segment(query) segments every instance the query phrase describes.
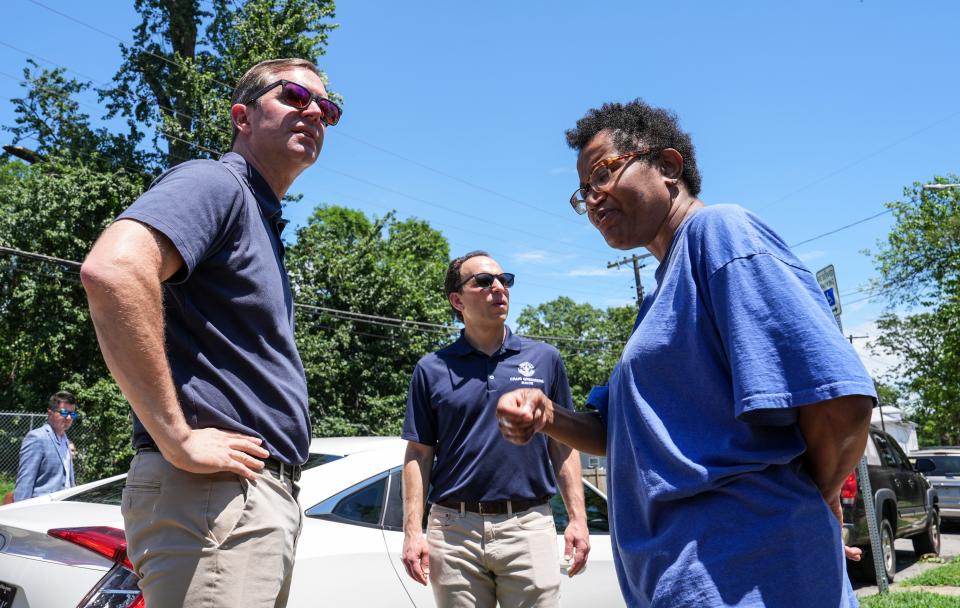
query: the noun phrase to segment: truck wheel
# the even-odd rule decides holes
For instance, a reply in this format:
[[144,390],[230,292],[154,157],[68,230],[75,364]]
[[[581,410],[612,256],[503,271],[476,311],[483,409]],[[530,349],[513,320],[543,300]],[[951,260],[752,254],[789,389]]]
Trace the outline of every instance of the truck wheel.
[[[888,582],[893,582],[896,571],[896,555],[894,547],[894,536],[891,524],[886,518],[879,521],[880,550],[884,569]],[[871,546],[864,547],[862,558],[859,562],[847,563],[854,566],[850,569],[856,573],[857,578],[876,585],[877,581]]]
[[939,555],[941,542],[940,531],[940,519],[938,509],[931,509],[928,518],[927,526],[923,533],[911,538],[916,556],[920,557],[927,554],[932,554]]

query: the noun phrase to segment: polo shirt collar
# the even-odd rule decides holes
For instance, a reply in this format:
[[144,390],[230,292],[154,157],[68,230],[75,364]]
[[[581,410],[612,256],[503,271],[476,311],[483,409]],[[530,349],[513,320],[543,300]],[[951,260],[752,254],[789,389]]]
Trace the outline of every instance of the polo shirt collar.
[[[465,336],[465,330],[461,330],[459,338],[449,347],[452,354],[459,356],[465,356],[474,352],[479,353],[467,340]],[[510,330],[509,326],[505,326],[506,335],[503,343],[496,354],[500,354],[507,351],[521,352],[521,339]]]
[[228,152],[221,157],[221,161],[232,166],[244,177],[254,193],[259,205],[263,217],[270,221],[277,226],[278,231],[282,231],[289,221],[282,217],[282,208],[281,203],[263,176],[241,155],[235,152]]

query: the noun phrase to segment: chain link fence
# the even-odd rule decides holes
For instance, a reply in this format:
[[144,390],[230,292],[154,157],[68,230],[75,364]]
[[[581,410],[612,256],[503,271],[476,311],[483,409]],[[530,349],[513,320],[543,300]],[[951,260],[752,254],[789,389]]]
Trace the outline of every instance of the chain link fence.
[[[27,433],[34,429],[41,427],[47,420],[47,413],[19,412],[0,412],[0,482],[6,481],[11,483],[15,481],[19,465],[19,453],[22,442]],[[83,422],[83,417],[78,417],[67,433],[68,438],[76,445],[76,456],[74,462],[74,472],[78,484],[91,480],[84,469],[84,448],[93,440],[92,436],[88,439]]]

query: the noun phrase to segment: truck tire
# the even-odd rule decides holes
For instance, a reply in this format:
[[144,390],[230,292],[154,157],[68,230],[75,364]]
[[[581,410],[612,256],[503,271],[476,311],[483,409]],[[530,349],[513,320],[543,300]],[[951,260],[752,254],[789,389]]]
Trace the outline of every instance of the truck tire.
[[[894,547],[894,538],[893,529],[888,519],[884,518],[879,522],[880,550],[883,557],[883,566],[888,582],[893,582],[896,571],[896,553]],[[873,561],[873,556],[871,546],[863,547],[863,554],[859,562],[848,562],[850,569],[856,578],[872,584],[877,584],[877,578]]]
[[939,555],[941,542],[940,533],[940,519],[938,509],[931,509],[928,515],[928,520],[927,525],[923,532],[911,538],[915,553],[918,558],[924,555],[930,554]]

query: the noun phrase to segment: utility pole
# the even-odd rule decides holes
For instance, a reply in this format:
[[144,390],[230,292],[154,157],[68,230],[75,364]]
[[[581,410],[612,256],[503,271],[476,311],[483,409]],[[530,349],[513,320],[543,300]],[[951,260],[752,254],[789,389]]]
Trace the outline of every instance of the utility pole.
[[646,263],[640,264],[642,260],[652,257],[652,254],[647,254],[639,255],[635,254],[619,260],[607,263],[607,268],[619,268],[623,265],[632,262],[635,278],[636,293],[638,310],[642,306],[642,302],[644,295],[640,275],[640,269],[646,266]]

